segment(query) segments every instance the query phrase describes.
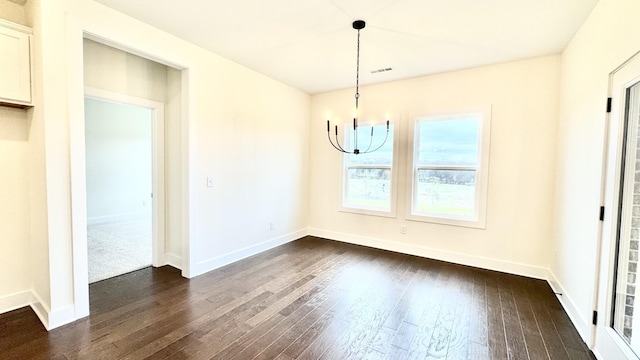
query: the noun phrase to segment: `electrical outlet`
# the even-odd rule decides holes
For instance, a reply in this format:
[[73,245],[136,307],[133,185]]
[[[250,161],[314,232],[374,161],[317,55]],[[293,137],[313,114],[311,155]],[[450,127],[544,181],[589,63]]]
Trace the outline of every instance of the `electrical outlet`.
[[212,176],[208,176],[210,177],[207,177],[207,187],[213,187],[214,185],[214,180]]
[[272,222],[270,222],[269,227],[271,231],[275,230],[275,224]]
[[402,234],[406,234],[407,230],[407,226],[405,225],[401,225],[400,229],[400,233]]

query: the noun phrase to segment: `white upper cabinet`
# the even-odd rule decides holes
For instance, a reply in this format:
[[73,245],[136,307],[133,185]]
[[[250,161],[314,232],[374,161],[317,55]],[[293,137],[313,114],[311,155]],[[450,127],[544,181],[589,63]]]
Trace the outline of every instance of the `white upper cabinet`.
[[31,46],[32,30],[26,27],[9,22],[0,19],[0,105],[18,106],[21,107],[32,106],[31,51]]

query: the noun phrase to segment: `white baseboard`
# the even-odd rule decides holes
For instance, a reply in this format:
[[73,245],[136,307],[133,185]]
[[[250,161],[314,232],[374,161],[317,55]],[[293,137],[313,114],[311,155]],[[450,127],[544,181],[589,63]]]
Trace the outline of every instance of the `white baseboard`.
[[144,211],[146,212],[130,213],[122,214],[87,218],[87,225],[93,225],[110,222],[124,221],[133,219],[137,219],[145,217],[151,217],[152,213],[149,211]]
[[31,307],[47,330],[50,330],[49,323],[49,309],[45,302],[41,298],[33,289],[31,292]]
[[182,261],[181,257],[171,253],[167,253],[165,256],[165,263],[177,269],[182,269]]
[[49,325],[48,330],[50,330],[70,323],[74,321],[79,320],[75,316],[75,305],[68,305],[50,312],[49,315]]
[[54,311],[52,312],[35,290],[31,290],[27,292],[29,296],[29,301],[23,306],[30,306],[38,317],[45,328],[45,329],[50,330],[67,324],[77,320],[75,313],[75,307],[72,305],[68,305]]
[[594,348],[595,349],[591,349],[592,352],[596,358],[597,359],[599,360],[604,359],[604,356],[599,353],[598,349]]
[[344,242],[387,250],[397,252],[459,264],[476,267],[519,275],[546,280],[548,272],[547,268],[525,264],[478,256],[404,243],[343,233],[310,228],[309,235]]
[[[546,280],[556,293],[563,293],[557,297],[585,343],[589,343],[591,327],[586,319],[581,315],[576,306],[552,272],[546,268],[460,253],[386,240],[312,228],[300,230],[241,249],[237,251],[198,263],[195,268],[194,276],[200,275],[218,268],[267,250],[301,238],[307,235],[386,250],[476,267]],[[5,296],[0,297],[0,314],[6,312],[30,305],[48,331],[76,320],[73,305],[69,305],[52,312],[33,289]],[[181,268],[181,257],[168,253],[166,257],[167,264],[177,268]]]
[[307,228],[290,233],[250,246],[231,253],[197,263],[193,272],[193,276],[197,276],[216,269],[229,264],[257,254],[270,249],[301,238],[308,234]]
[[15,310],[30,305],[32,296],[31,295],[31,290],[26,290],[28,291],[24,291],[0,297],[0,314]]
[[564,289],[551,270],[549,270],[547,280],[554,292],[561,295],[556,295],[561,304],[583,340],[588,345],[590,345],[591,339],[591,326],[588,320],[583,317],[568,293]]

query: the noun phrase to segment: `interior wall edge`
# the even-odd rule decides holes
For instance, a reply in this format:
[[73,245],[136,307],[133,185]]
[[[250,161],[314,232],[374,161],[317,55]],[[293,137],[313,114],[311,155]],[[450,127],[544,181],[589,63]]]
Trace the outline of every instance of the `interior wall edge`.
[[206,273],[224,266],[246,258],[276,247],[299,239],[305,236],[309,235],[307,227],[296,231],[273,238],[258,243],[217,257],[199,262],[193,267],[192,276],[193,277]]

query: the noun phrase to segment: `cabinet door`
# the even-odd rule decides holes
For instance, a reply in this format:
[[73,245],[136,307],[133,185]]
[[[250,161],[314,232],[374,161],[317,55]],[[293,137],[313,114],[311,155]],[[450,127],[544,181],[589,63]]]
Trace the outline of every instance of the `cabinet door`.
[[8,28],[0,27],[0,102],[30,105],[32,101],[31,96],[31,85],[30,42],[31,35]]

